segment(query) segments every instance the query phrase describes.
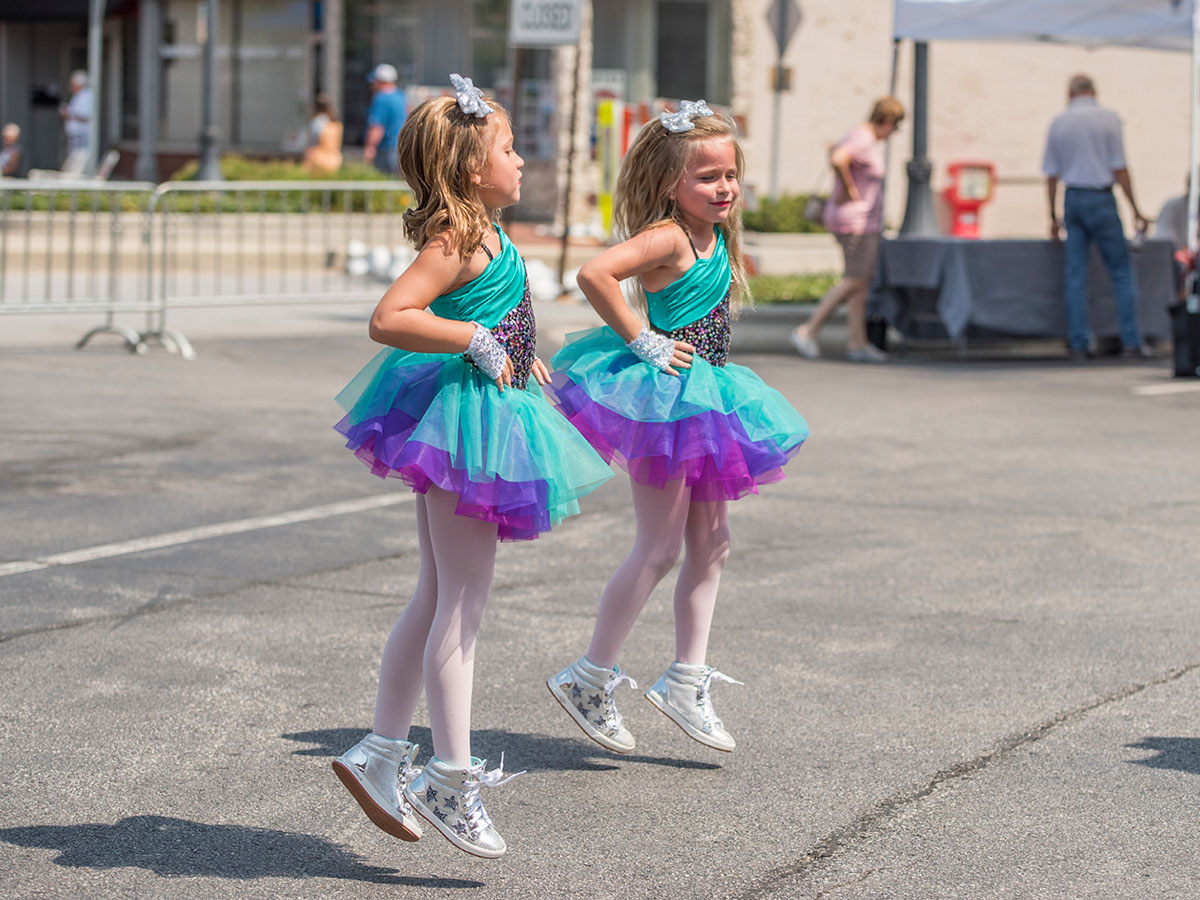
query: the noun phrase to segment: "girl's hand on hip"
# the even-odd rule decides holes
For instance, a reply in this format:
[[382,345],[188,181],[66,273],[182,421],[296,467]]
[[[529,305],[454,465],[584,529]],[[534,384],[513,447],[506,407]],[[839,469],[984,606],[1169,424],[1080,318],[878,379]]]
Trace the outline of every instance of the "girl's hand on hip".
[[682,341],[675,341],[674,351],[671,358],[669,366],[664,371],[668,374],[675,375],[679,374],[679,369],[690,369],[695,348],[689,343]]
[[531,374],[540,386],[544,386],[548,384],[550,380],[549,371],[543,362],[540,358],[535,357],[531,367]]
[[506,355],[505,357],[503,370],[499,376],[494,380],[501,393],[512,384],[514,369],[511,359]]

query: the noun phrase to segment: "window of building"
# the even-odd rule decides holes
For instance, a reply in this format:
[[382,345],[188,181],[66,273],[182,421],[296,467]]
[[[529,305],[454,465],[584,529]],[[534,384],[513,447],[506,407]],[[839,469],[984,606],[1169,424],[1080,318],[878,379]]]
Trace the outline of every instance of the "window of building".
[[728,104],[730,96],[730,37],[731,30],[729,0],[656,0],[656,42],[655,75],[657,95],[665,98],[686,99],[705,98],[715,103]]
[[361,143],[365,132],[365,115],[371,99],[366,77],[375,65],[384,61],[397,67],[401,88],[419,87],[410,97],[415,102],[425,98],[420,86],[439,88],[447,85],[450,71],[469,76],[483,90],[494,91],[504,78],[508,66],[507,23],[509,0],[439,0],[433,3],[416,0],[344,0],[345,130],[347,143]]

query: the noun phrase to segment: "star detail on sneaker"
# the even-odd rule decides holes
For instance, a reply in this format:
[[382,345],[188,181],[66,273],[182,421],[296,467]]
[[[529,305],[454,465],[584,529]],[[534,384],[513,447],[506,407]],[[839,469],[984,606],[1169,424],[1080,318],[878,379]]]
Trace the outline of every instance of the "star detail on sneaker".
[[456,797],[452,795],[445,802],[445,807],[449,810],[457,810],[458,806],[458,802]]
[[432,787],[426,787],[425,797],[426,803],[432,804],[437,802],[437,790]]
[[576,684],[572,683],[570,684],[571,691],[571,695],[572,699],[576,699],[582,695],[582,688]]
[[469,829],[465,822],[460,819],[458,819],[453,827],[455,832],[460,835],[466,834]]
[[447,818],[448,812],[444,810],[435,807],[433,810],[434,814],[445,824]]
[[595,708],[599,709],[601,705],[601,698],[598,694],[596,695],[589,695],[588,702]]

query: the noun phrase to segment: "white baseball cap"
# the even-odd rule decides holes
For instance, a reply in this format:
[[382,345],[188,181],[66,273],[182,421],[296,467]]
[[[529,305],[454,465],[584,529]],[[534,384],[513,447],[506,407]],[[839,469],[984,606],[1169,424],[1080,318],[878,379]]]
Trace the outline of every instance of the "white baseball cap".
[[395,67],[386,63],[381,63],[374,68],[368,77],[368,82],[396,83],[398,80],[398,74]]

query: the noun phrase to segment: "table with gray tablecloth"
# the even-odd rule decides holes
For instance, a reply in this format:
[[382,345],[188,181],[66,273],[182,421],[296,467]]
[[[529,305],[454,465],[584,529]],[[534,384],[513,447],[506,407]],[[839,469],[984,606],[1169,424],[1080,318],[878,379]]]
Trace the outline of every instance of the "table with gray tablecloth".
[[[881,317],[907,338],[964,341],[979,334],[1066,339],[1064,244],[1048,240],[979,240],[905,237],[881,241],[878,267],[869,298],[871,315]],[[1139,291],[1139,324],[1145,339],[1166,339],[1170,334],[1169,309],[1176,297],[1172,243],[1153,238],[1131,252]],[[1099,341],[1118,335],[1117,318],[1111,283],[1097,252],[1092,248],[1087,285],[1091,329]]]

